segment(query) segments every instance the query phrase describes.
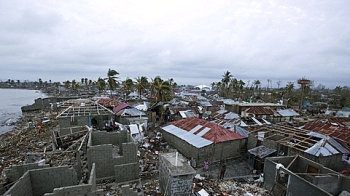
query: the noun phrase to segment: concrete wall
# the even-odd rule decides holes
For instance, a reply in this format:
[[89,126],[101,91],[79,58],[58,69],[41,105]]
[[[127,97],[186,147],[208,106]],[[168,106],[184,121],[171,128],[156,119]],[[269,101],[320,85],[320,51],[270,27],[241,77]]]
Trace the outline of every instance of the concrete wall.
[[247,148],[248,150],[253,148],[257,147],[257,143],[258,139],[256,135],[249,133],[248,137]]
[[162,132],[163,139],[173,146],[182,154],[189,159],[193,158],[197,162],[196,166],[203,166],[203,164],[206,159],[210,161],[211,163],[220,161],[222,159],[227,159],[236,157],[241,155],[240,154],[241,143],[245,143],[246,139],[229,141],[210,145],[200,148],[196,148],[196,147],[181,139],[174,135],[164,131],[160,131]]
[[[91,132],[90,137],[88,142],[87,159],[90,172],[91,170],[91,166],[94,162],[96,165],[96,175],[97,179],[110,178],[115,178],[116,181],[121,182],[125,180],[133,180],[139,178],[139,170],[137,156],[137,152],[138,146],[127,133],[126,131],[118,132],[113,132],[97,131],[95,132]],[[128,139],[131,142],[125,143]]]
[[[159,158],[159,179],[160,189],[162,193],[163,194],[167,196],[182,195],[191,195],[193,178],[195,173],[194,169],[193,172],[186,171],[188,170],[182,169],[180,165],[179,167],[178,165],[179,169],[175,169],[176,171],[175,173],[174,170],[170,168],[169,162],[164,156],[160,155]],[[188,167],[187,163],[182,162]]]
[[343,161],[341,160],[342,156],[342,154],[337,154],[329,156],[320,156],[318,157],[301,151],[293,148],[288,147],[288,156],[299,155],[316,162],[330,169],[337,171],[341,171],[347,169],[349,169],[349,165]]
[[130,164],[126,164],[116,165],[114,166],[115,180],[116,183],[128,181],[134,180],[139,178],[139,165],[136,163],[128,163]]
[[[124,143],[132,141],[126,131],[116,132],[97,131],[92,131],[89,138],[89,146],[94,146],[106,144],[118,145]],[[91,142],[90,140],[91,137]]]
[[[342,176],[338,174],[332,170],[321,165],[317,163],[307,159],[303,157],[298,157],[287,170],[281,166],[280,171],[283,171],[286,175],[288,179],[285,185],[287,189],[287,194],[296,195],[336,195],[340,194],[344,190],[349,191],[350,187],[350,179]],[[264,174],[264,189],[271,190],[274,185],[276,181],[276,177],[277,173],[276,164],[279,163],[286,167],[293,161],[294,157],[287,156],[289,157],[273,157],[265,159]],[[306,174],[308,166],[311,166],[319,169],[319,175],[310,175]]]
[[4,192],[4,196],[33,196],[33,193],[31,183],[30,174],[28,170],[21,178],[18,182],[16,182],[5,194]]
[[318,188],[312,184],[307,182],[303,181],[300,180],[300,177],[293,175],[289,175],[289,185],[287,191],[287,195],[289,194],[293,195],[304,196],[314,195],[321,196],[328,196],[332,195]]
[[74,170],[75,169],[68,168],[68,165],[63,167],[49,168],[33,170],[30,171],[31,182],[32,184],[33,195],[44,195],[45,193],[49,193],[53,191],[54,188],[59,187],[74,185],[78,184],[77,176]]
[[[68,165],[63,167],[48,168],[40,169],[30,170],[23,175],[18,182],[13,185],[4,195],[31,195],[35,196],[39,195],[43,195],[46,193],[51,193],[54,188],[73,185],[77,185],[77,177],[74,169],[68,168]],[[24,189],[27,192],[23,192]]]
[[77,195],[86,196],[103,196],[104,194],[103,190],[102,189],[98,190],[96,190],[96,176],[95,165],[93,165],[90,174],[90,176],[88,184],[81,184],[73,186],[69,186],[65,187],[55,188],[52,193],[48,193],[44,195],[47,196],[57,196],[70,195],[79,196]]
[[46,164],[42,166],[39,166],[38,163],[28,163],[30,164],[18,165],[12,166],[11,168],[3,170],[6,176],[9,181],[9,182],[13,182],[20,178],[23,174],[29,170],[37,169],[42,168],[46,168],[50,166]]

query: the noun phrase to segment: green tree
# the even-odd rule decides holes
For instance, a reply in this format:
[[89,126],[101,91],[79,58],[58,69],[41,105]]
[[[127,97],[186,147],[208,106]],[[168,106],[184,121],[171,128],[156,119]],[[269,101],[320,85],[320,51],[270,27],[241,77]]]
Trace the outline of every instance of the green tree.
[[142,91],[147,88],[149,83],[147,77],[143,76],[142,77],[138,76],[138,78],[135,78],[136,82],[135,84],[136,86],[137,91],[138,89],[139,99],[141,99]]
[[120,74],[116,71],[112,69],[109,69],[107,73],[107,78],[105,78],[106,81],[109,87],[109,90],[111,91],[111,95],[113,90],[114,91],[118,85],[119,83],[118,78],[119,77],[115,76]]
[[154,89],[155,93],[156,102],[165,101],[167,101],[171,99],[170,92],[171,89],[170,88],[169,81],[165,81],[160,78],[160,76],[157,76],[153,79],[152,84],[152,88]]
[[134,84],[133,80],[128,77],[127,79],[126,77],[126,80],[122,82],[123,88],[124,93],[126,96],[130,94],[130,93],[133,89],[134,88]]
[[106,83],[105,80],[99,77],[97,81],[97,85],[99,92],[100,95],[102,91],[105,90]]
[[63,82],[66,89],[68,89],[70,87],[71,83],[68,79],[67,81]]

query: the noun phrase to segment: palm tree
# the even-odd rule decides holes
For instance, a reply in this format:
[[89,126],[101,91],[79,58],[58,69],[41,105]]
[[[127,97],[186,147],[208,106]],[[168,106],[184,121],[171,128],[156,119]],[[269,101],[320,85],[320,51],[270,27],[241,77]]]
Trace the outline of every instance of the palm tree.
[[136,82],[135,84],[139,94],[139,99],[141,99],[141,95],[143,90],[146,88],[147,88],[148,84],[148,80],[147,77],[143,76],[142,77],[138,76],[138,78],[135,78]]
[[100,94],[105,88],[106,84],[105,80],[99,77],[97,81],[97,86]]
[[156,95],[156,102],[162,101],[166,101],[169,100],[170,94],[170,86],[169,81],[164,81],[159,77],[161,76],[156,76],[153,81],[152,83],[152,87],[155,91]]
[[68,89],[70,87],[70,83],[72,83],[68,80],[64,82],[63,82],[66,89]]
[[134,86],[134,81],[133,83],[132,79],[128,78],[126,78],[126,80],[122,82],[124,94],[127,95],[129,95],[132,90]]
[[120,74],[116,71],[112,69],[109,69],[107,73],[107,78],[104,79],[107,81],[109,88],[111,92],[112,95],[112,90],[113,92],[116,88],[118,84],[119,83],[117,79],[119,78],[115,75],[119,75]]
[[232,77],[233,77],[231,73],[229,72],[231,71],[227,71],[223,73],[225,74],[221,76],[223,77],[221,81],[222,82],[221,91],[221,95],[223,96],[227,96],[229,91],[229,82],[230,82]]

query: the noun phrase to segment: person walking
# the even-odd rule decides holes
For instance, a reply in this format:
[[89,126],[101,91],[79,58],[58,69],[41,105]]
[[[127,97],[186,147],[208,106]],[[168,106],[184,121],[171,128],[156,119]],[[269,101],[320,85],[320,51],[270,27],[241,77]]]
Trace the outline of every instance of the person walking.
[[204,171],[207,171],[208,172],[209,167],[209,163],[208,160],[205,160],[204,163]]
[[226,167],[226,162],[224,161],[222,161],[220,172],[220,176],[219,179],[222,180],[223,180],[225,173],[226,169],[227,165]]

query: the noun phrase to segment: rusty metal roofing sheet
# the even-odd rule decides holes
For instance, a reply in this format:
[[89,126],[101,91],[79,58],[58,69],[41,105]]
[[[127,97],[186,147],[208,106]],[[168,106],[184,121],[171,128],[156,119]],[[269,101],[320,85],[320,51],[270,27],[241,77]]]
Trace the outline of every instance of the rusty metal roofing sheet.
[[129,104],[122,102],[121,101],[118,105],[113,108],[113,112],[116,113],[123,109],[127,108],[131,108],[132,106]]
[[[177,127],[192,133],[196,135],[211,141],[215,143],[240,139],[242,139],[246,137],[222,127],[209,121],[193,117],[192,118],[184,119],[176,121],[169,123]],[[193,133],[193,129],[199,125],[203,126],[198,129],[198,127]]]
[[317,121],[312,121],[314,122],[310,122],[304,125],[303,129],[310,131],[315,132],[332,137],[334,139],[341,141],[347,145],[346,148],[349,149],[350,149],[350,128],[342,126],[335,125],[334,122],[332,125],[330,122],[326,121],[327,122]]
[[249,113],[259,115],[273,115],[274,113],[274,111],[272,109],[263,107],[251,107],[247,109],[246,112]]
[[213,143],[213,142],[200,136],[196,135],[174,125],[171,125],[171,124],[161,128],[165,131],[171,134],[176,136],[181,139],[198,148],[201,148],[209,145]]

